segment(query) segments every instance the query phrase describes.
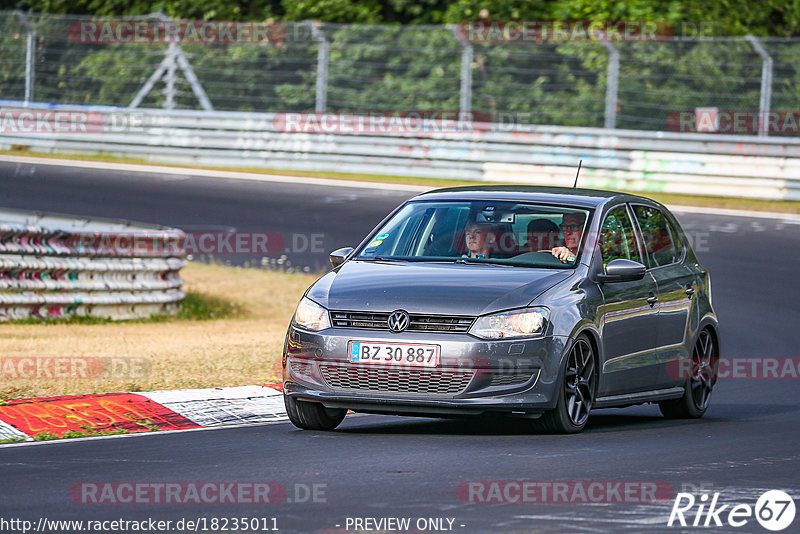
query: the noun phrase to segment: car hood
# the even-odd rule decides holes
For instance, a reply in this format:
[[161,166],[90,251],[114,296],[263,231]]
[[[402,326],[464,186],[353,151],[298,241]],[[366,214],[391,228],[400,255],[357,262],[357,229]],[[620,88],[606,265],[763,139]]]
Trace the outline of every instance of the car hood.
[[526,306],[539,295],[557,283],[569,277],[575,271],[486,265],[367,261],[348,261],[338,269],[325,275],[310,288],[307,294],[309,298],[331,310],[377,312],[389,312],[400,309],[413,313],[474,316]]

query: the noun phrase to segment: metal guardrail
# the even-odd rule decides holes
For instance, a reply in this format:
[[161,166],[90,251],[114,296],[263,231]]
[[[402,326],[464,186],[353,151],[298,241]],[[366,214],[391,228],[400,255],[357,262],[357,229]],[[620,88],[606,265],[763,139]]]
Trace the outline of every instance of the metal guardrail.
[[34,113],[38,110],[61,111],[81,109],[87,113],[85,131],[62,133],[0,130],[0,149],[27,148],[37,151],[68,154],[110,154],[160,162],[196,165],[375,174],[572,186],[577,160],[584,160],[580,186],[643,191],[769,199],[800,200],[800,139],[583,128],[468,122],[466,128],[439,130],[435,127],[400,133],[299,133],[284,130],[281,114],[261,113],[142,110],[33,104],[26,107],[17,102],[0,101],[0,114]]
[[179,301],[185,296],[179,271],[185,265],[183,247],[184,234],[181,230],[99,219],[83,219],[3,209],[0,213],[0,321],[29,318],[55,318],[76,315],[126,319],[144,317],[157,313],[171,313],[177,310]]

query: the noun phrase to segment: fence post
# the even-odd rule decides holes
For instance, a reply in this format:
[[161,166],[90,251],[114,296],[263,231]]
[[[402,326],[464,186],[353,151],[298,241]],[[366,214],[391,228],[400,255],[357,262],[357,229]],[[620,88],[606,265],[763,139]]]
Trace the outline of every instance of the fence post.
[[608,52],[607,85],[605,102],[604,127],[611,129],[616,128],[616,113],[618,94],[619,66],[619,52],[615,46],[607,40],[603,40],[602,42]]
[[466,39],[461,28],[456,24],[448,24],[447,26],[453,34],[453,35],[461,44],[462,49],[461,58],[460,81],[460,88],[459,111],[461,116],[467,115],[471,112],[472,96],[472,65],[474,58],[474,50],[471,42]]
[[35,72],[34,62],[35,58],[36,31],[27,18],[22,12],[17,10],[13,13],[24,27],[27,34],[26,43],[25,78],[24,100],[25,106],[33,100],[33,95]]
[[758,136],[769,136],[768,117],[770,112],[771,104],[772,81],[773,75],[773,60],[761,43],[755,36],[749,35],[746,38],[762,60],[762,69],[759,108],[758,131]]
[[461,69],[460,84],[460,107],[459,111],[462,116],[471,112],[472,94],[472,66],[474,55],[473,48],[471,43],[462,43]]
[[314,39],[318,44],[317,70],[316,77],[316,86],[315,109],[316,113],[325,113],[327,106],[328,68],[329,60],[329,42],[321,29],[312,21],[308,21]]

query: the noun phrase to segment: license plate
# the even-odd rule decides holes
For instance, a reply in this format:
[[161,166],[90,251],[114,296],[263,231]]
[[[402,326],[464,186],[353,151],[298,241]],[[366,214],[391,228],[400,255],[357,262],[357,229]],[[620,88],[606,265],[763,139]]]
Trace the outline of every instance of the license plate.
[[427,367],[438,367],[440,358],[440,349],[439,345],[370,342],[351,341],[349,345],[349,362],[356,363]]

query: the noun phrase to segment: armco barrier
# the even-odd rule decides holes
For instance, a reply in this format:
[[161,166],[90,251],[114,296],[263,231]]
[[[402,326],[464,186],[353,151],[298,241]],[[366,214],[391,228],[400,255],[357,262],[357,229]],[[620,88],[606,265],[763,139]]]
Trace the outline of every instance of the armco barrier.
[[435,128],[399,133],[299,133],[286,131],[280,115],[265,113],[136,110],[32,104],[27,108],[16,102],[0,101],[0,115],[51,111],[52,115],[43,122],[69,120],[69,113],[56,118],[55,111],[79,110],[85,113],[85,130],[65,133],[46,131],[23,131],[13,126],[0,128],[0,149],[27,148],[36,151],[69,154],[108,154],[139,158],[149,161],[197,165],[376,174],[572,186],[578,160],[584,160],[580,186],[644,191],[770,199],[800,200],[800,139],[603,129],[530,126],[469,122],[467,129],[442,131]]
[[183,249],[185,234],[179,230],[101,219],[82,219],[2,209],[0,213],[0,321],[33,317],[46,318],[85,315],[124,319],[174,312],[184,295],[179,271],[185,265]]

